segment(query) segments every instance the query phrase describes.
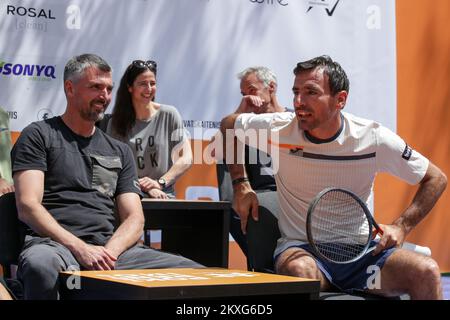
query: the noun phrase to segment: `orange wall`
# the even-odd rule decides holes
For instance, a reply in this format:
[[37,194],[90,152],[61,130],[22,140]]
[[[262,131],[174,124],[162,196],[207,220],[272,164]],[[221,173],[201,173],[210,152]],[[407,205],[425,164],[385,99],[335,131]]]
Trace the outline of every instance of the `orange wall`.
[[[397,92],[398,98],[397,131],[408,143],[427,157],[450,177],[450,29],[448,25],[450,18],[450,0],[396,0],[397,14]],[[450,271],[450,216],[448,212],[450,205],[450,197],[448,189],[424,221],[408,236],[407,241],[431,247],[433,258],[437,260],[442,271]],[[380,222],[390,222],[398,216],[410,202],[417,188],[411,187],[400,181],[386,175],[380,175],[376,183],[376,214]]]
[[[183,199],[185,198],[185,191],[188,186],[211,186],[218,187],[217,179],[216,168],[215,164],[208,165],[206,164],[195,164],[195,161],[190,169],[178,180],[175,186],[175,190],[178,198]],[[193,150],[193,154],[199,156],[198,153],[202,151],[202,154],[209,143],[208,141],[191,140],[191,146]],[[200,157],[204,157],[201,154]]]
[[20,134],[20,132],[15,131],[11,131],[11,139],[13,144],[15,144],[15,143],[18,138]]

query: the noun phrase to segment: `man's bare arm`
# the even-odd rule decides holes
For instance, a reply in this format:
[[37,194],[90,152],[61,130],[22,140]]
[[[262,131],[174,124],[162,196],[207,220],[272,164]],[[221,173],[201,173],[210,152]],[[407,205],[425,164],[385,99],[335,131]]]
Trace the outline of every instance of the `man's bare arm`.
[[125,193],[117,196],[116,201],[116,205],[120,221],[120,225],[116,231],[105,246],[105,247],[117,257],[123,252],[132,246],[138,241],[142,234],[144,226],[144,218],[141,201],[139,197],[136,193]]
[[238,162],[238,153],[237,151],[241,142],[233,135],[235,122],[240,113],[233,113],[222,120],[220,129],[222,134],[223,140],[223,156],[225,160],[229,170],[230,175],[232,180],[243,177],[247,177],[245,167],[242,160]]
[[80,246],[82,241],[60,226],[58,223],[44,207],[42,203],[44,187],[44,172],[39,170],[27,170],[16,172],[13,177],[16,188],[16,201],[19,219],[32,228],[38,234],[45,237],[49,237],[55,241],[62,244],[70,249],[77,246]]
[[[247,177],[243,161],[238,161],[238,150],[243,150],[241,143],[233,134],[235,122],[239,114],[235,113],[224,118],[221,123],[221,131],[223,138],[223,156],[228,166],[228,167],[232,181],[239,178]],[[240,217],[241,221],[241,228],[243,233],[245,234],[249,214],[251,213],[253,219],[258,220],[258,206],[259,206],[256,194],[248,181],[243,181],[233,185],[233,208]],[[228,154],[232,152],[231,156]]]
[[447,186],[447,178],[443,172],[436,166],[430,162],[426,173],[424,177],[421,181],[418,189],[411,203],[401,216],[392,223],[392,225],[382,225],[381,227],[385,233],[380,240],[379,244],[374,252],[375,255],[384,248],[395,246],[401,246],[409,232],[424,219],[431,210]]
[[436,166],[430,162],[426,173],[423,179],[421,180],[420,185],[411,204],[399,218],[393,224],[402,228],[407,235],[419,222],[423,220],[436,203],[447,186],[447,178],[443,172]]
[[45,237],[49,237],[53,240],[67,247],[74,255],[80,264],[89,269],[93,269],[108,270],[113,268],[115,259],[102,247],[89,245],[62,227],[45,208],[42,204],[44,185],[44,172],[37,170],[23,170],[15,173],[13,177],[16,191],[16,201],[19,219],[28,225],[39,235]]

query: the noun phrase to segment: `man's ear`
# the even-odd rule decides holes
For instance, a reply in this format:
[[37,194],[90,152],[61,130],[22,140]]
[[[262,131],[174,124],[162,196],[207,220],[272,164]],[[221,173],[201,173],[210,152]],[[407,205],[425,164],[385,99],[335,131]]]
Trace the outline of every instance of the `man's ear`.
[[64,83],[64,90],[66,94],[66,95],[71,96],[73,95],[73,82],[70,80],[65,80]]
[[341,110],[344,109],[348,95],[347,91],[343,91],[345,90],[338,92],[336,95],[336,102],[337,108]]
[[275,93],[276,93],[277,85],[274,81],[271,81],[268,86],[269,90],[269,92],[270,94]]

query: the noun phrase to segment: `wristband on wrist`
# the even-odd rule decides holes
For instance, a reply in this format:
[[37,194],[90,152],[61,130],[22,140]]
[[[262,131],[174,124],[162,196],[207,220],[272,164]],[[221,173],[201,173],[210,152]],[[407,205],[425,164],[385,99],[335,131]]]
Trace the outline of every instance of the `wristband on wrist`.
[[233,187],[234,186],[243,182],[247,182],[250,180],[246,177],[241,177],[236,179],[235,178],[232,182]]

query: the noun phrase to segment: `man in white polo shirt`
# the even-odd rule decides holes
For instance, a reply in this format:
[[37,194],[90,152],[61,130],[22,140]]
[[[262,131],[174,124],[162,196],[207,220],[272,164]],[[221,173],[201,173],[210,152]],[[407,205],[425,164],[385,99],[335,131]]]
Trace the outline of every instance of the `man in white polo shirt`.
[[[408,250],[399,249],[408,233],[427,215],[446,187],[447,179],[440,169],[419,153],[407,145],[399,136],[376,122],[356,117],[343,111],[349,91],[349,81],[342,67],[328,56],[321,56],[298,64],[294,70],[295,78],[293,89],[295,112],[264,114],[231,114],[222,120],[222,132],[226,138],[226,130],[233,129],[238,137],[239,128],[247,132],[257,130],[258,139],[247,139],[246,143],[258,148],[268,150],[272,158],[281,210],[279,216],[280,238],[274,255],[276,272],[295,276],[320,279],[322,291],[334,286],[346,292],[364,291],[386,296],[408,293],[412,299],[442,299],[439,268],[436,262],[430,258]],[[375,249],[356,262],[344,265],[329,263],[313,256],[307,242],[305,225],[307,209],[314,196],[327,187],[339,187],[351,190],[365,202],[372,211],[373,185],[377,172],[387,172],[400,178],[410,184],[420,184],[419,188],[410,206],[390,225],[380,225],[384,232]],[[231,178],[243,181],[234,190],[235,209],[245,224],[250,214],[257,219],[257,199],[246,178],[245,168],[233,163],[235,175]],[[367,286],[370,275],[367,271],[367,266],[377,266],[380,270],[381,287],[373,289]],[[234,142],[227,139],[230,146]]]

